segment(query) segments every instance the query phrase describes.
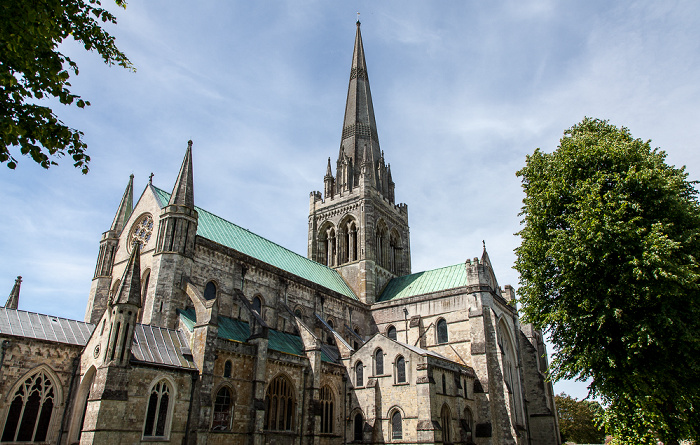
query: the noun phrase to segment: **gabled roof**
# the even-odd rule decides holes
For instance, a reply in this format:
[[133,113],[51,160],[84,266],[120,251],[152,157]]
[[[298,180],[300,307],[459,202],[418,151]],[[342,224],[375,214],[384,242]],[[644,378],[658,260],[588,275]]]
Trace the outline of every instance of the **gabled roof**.
[[74,345],[85,346],[95,327],[93,324],[20,310],[0,307],[0,334],[4,334]]
[[188,342],[180,331],[149,325],[137,324],[134,328],[134,337],[131,348],[131,352],[136,361],[141,362],[172,367],[190,369],[196,369],[188,346]]
[[[299,336],[272,329],[268,330],[268,349],[298,356],[305,357],[303,341]],[[218,316],[218,337],[223,339],[246,343],[250,335],[250,327],[248,323],[244,321],[222,316]],[[192,331],[196,322],[196,314],[194,308],[184,310],[178,310],[181,320],[188,330]],[[334,363],[335,361],[322,349],[322,361]]]
[[[199,215],[197,231],[197,235],[238,251],[244,254],[322,286],[356,300],[358,299],[337,271],[314,261],[308,259],[264,238],[238,226],[203,209],[195,207]],[[156,187],[152,187],[162,208],[166,206],[170,198],[170,194]]]
[[467,285],[467,274],[465,264],[461,263],[455,265],[394,278],[388,283],[377,301],[380,302],[409,297],[442,291],[465,286]]

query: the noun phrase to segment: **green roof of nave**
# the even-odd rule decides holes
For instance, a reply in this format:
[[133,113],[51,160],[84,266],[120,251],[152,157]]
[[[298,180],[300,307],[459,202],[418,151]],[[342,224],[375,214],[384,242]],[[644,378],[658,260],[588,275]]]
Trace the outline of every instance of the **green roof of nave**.
[[381,302],[437,292],[464,286],[467,286],[467,274],[464,262],[455,265],[394,278],[389,281],[377,301]]
[[[303,342],[299,336],[272,329],[268,330],[268,349],[280,352],[305,357]],[[250,326],[247,322],[222,316],[218,316],[218,337],[224,339],[245,343],[250,336]],[[196,313],[194,308],[183,310],[178,310],[181,319],[190,332],[192,331],[196,322]],[[328,362],[334,362],[322,349],[321,360]]]
[[[238,251],[244,254],[344,295],[357,300],[357,297],[337,271],[319,263],[308,259],[254,233],[198,207],[195,207],[198,213],[197,235]],[[153,186],[161,207],[167,206],[171,194]]]

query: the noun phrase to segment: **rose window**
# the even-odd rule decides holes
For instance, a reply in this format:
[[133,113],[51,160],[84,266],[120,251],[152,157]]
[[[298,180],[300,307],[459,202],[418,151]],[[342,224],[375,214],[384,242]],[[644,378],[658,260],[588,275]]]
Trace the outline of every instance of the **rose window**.
[[128,245],[129,249],[137,242],[141,244],[142,247],[146,245],[152,236],[154,224],[153,218],[150,214],[146,214],[137,221],[134,225],[131,232]]

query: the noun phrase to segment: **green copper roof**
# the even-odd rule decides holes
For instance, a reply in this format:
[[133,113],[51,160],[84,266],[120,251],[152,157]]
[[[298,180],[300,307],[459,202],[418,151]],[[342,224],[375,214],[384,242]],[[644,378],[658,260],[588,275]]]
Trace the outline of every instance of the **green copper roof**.
[[464,263],[454,265],[395,278],[388,283],[378,300],[380,302],[409,297],[451,289],[467,285],[467,278],[466,267]]
[[[342,278],[338,272],[328,267],[297,254],[283,247],[217,216],[197,206],[198,220],[197,235],[233,249],[278,268],[286,271],[346,296],[357,300],[357,297]],[[170,194],[153,186],[162,207],[166,206],[170,198]]]
[[[294,355],[305,357],[303,342],[299,336],[294,335],[283,332],[277,330],[269,329],[268,334],[268,349]],[[248,323],[243,321],[230,318],[228,317],[218,316],[218,337],[223,339],[236,341],[245,343],[250,336],[250,328]],[[194,308],[184,310],[178,310],[181,319],[188,330],[192,331],[196,321],[196,314]],[[329,356],[322,352],[322,360],[328,362],[332,362]]]

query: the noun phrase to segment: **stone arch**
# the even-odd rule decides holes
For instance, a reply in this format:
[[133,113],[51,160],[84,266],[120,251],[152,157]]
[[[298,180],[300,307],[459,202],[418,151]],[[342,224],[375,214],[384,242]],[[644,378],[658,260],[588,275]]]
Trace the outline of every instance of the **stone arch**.
[[75,397],[75,403],[73,408],[69,430],[69,443],[79,443],[84,421],[85,414],[87,409],[87,403],[90,391],[95,377],[96,369],[93,365],[84,374]]
[[251,301],[251,305],[252,309],[257,311],[259,316],[264,320],[265,320],[264,316],[263,316],[265,304],[265,301],[263,297],[260,293],[256,293],[252,299]]
[[143,438],[159,438],[165,440],[169,439],[172,422],[172,415],[177,397],[177,386],[170,376],[160,374],[152,380],[147,393],[147,404],[143,427]]
[[359,259],[358,253],[359,249],[358,238],[359,225],[353,215],[348,214],[343,218],[338,226],[338,238],[339,242],[338,246],[339,256],[339,264],[343,264],[355,261]]
[[363,436],[365,420],[364,414],[361,408],[357,407],[351,411],[351,418],[353,422],[353,441],[359,442],[363,440]]
[[389,422],[389,440],[392,441],[402,440],[404,435],[403,432],[403,421],[405,418],[405,414],[401,407],[397,405],[393,405],[387,412],[387,418]]
[[212,421],[211,428],[214,431],[230,431],[234,417],[235,405],[237,398],[235,388],[226,382],[219,385],[213,393]]
[[[55,442],[55,437],[60,426],[59,414],[64,404],[63,393],[61,382],[53,370],[48,365],[42,364],[25,373],[16,381],[11,390],[5,397],[5,405],[0,442]],[[25,423],[29,427],[24,428],[26,415],[32,415],[31,424]],[[26,411],[27,404],[32,407],[32,411]]]
[[513,425],[520,417],[521,394],[518,376],[517,359],[514,339],[512,338],[509,326],[505,317],[500,317],[497,322],[497,341],[501,355],[502,369],[503,378],[511,408]]
[[337,248],[336,229],[334,225],[331,221],[326,221],[321,226],[318,232],[317,261],[320,263],[330,267],[337,265]]
[[120,279],[116,279],[113,284],[109,293],[109,296],[112,297],[116,294],[118,290],[121,283],[121,281]]

